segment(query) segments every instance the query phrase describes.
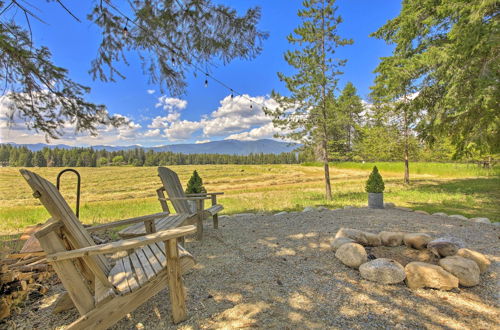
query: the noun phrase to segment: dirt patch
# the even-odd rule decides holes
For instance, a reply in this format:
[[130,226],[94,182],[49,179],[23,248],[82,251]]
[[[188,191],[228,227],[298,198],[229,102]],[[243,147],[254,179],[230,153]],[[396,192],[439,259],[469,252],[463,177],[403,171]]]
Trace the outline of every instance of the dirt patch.
[[410,249],[405,246],[391,247],[380,246],[378,247],[367,247],[365,248],[368,254],[371,254],[377,258],[387,258],[395,260],[405,267],[409,263],[413,261],[417,261],[429,263],[434,264],[438,264],[439,259],[427,249],[421,250]]
[[[499,241],[500,228],[485,224],[478,224],[456,219],[425,215],[393,209],[389,210],[350,209],[334,211],[291,213],[282,216],[262,215],[220,218],[218,231],[208,221],[205,225],[205,236],[202,242],[188,240],[187,247],[197,261],[195,269],[184,277],[187,294],[188,320],[175,327],[170,321],[168,292],[163,291],[115,325],[112,329],[133,329],[142,326],[147,329],[158,329],[273,328],[318,328],[322,329],[345,328],[439,328],[492,329],[498,327],[500,311],[498,301]],[[485,254],[493,263],[488,271],[481,275],[481,285],[451,292],[425,289],[410,290],[404,284],[384,285],[362,279],[358,271],[345,266],[335,257],[329,245],[341,226],[374,232],[387,231],[426,232],[433,237],[454,236],[463,240],[467,247]],[[61,285],[55,285],[42,300],[27,303],[9,321],[10,326],[20,329],[43,328],[57,328],[69,324],[79,316],[75,309],[55,316],[51,313],[55,299],[62,289]],[[414,258],[403,254],[399,261],[403,264]],[[386,251],[371,249],[375,255]]]

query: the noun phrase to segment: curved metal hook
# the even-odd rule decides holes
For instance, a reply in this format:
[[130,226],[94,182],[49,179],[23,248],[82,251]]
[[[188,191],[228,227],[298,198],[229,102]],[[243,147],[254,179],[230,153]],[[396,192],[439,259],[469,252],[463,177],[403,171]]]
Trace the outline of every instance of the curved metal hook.
[[56,186],[59,191],[60,185],[60,178],[64,173],[69,172],[75,173],[77,177],[77,188],[76,195],[77,193],[76,204],[76,211],[75,213],[77,218],[79,217],[80,199],[80,198],[81,176],[80,176],[79,172],[74,169],[69,168],[61,171],[57,176],[57,182]]

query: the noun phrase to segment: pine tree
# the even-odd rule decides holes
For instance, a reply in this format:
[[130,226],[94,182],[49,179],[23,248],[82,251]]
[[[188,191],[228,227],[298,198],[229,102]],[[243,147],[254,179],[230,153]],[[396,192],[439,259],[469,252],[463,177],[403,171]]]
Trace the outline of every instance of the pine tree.
[[328,126],[334,111],[329,111],[329,101],[337,88],[341,68],[347,61],[338,59],[335,55],[336,47],[352,44],[352,40],[342,39],[337,33],[337,27],[342,22],[342,18],[336,14],[335,0],[309,0],[303,2],[303,8],[297,12],[303,24],[296,28],[292,34],[288,36],[288,41],[294,46],[294,50],[290,50],[285,53],[285,61],[296,70],[296,74],[288,76],[282,73],[278,73],[279,80],[284,81],[290,96],[283,96],[273,90],[272,96],[279,104],[278,109],[267,109],[266,112],[274,117],[273,123],[286,132],[281,136],[310,145],[313,144],[317,146],[324,168],[326,199],[331,200],[332,196],[329,171],[328,144],[330,137]]
[[33,161],[33,165],[36,167],[45,167],[47,166],[47,162],[44,156],[42,151],[37,151],[35,154]]
[[[120,1],[118,5],[108,1],[97,1],[90,5],[90,12],[74,14],[59,1],[49,1],[50,5],[61,6],[72,15],[85,17],[101,31],[101,40],[90,70],[93,79],[112,82],[125,76],[119,69],[130,55],[138,58],[151,83],[158,84],[162,90],[168,89],[171,94],[180,95],[186,86],[186,73],[192,71],[195,66],[205,67],[212,61],[225,64],[234,59],[252,59],[261,52],[263,40],[267,38],[267,33],[258,30],[257,26],[261,13],[259,7],[250,8],[242,14],[229,6],[208,0],[167,1],[162,0],[134,1]],[[0,1],[0,11],[3,15],[0,27],[0,82],[5,82],[6,98],[11,101],[9,106],[19,118],[24,119],[28,128],[37,130],[52,138],[58,138],[67,123],[74,123],[77,130],[95,133],[99,124],[123,125],[125,121],[122,116],[110,116],[105,106],[88,102],[87,97],[91,89],[74,81],[69,76],[67,70],[54,63],[50,50],[35,43],[41,38],[33,37],[37,25],[30,22],[45,19],[43,12],[37,8],[36,1],[24,0],[22,4],[18,1]]]
[[420,130],[428,141],[432,142],[442,137],[450,137],[457,148],[457,155],[462,155],[471,147],[486,154],[500,152],[500,114],[499,110],[500,90],[500,61],[498,44],[499,28],[499,5],[497,0],[472,1],[468,0],[447,0],[431,1],[407,0],[402,2],[402,8],[399,16],[391,20],[371,35],[395,46],[392,56],[383,58],[377,69],[377,86],[386,90],[379,93],[391,95],[393,100],[402,99],[402,96],[412,94],[416,97],[400,110],[407,112],[407,118],[413,115],[412,106],[425,110],[426,116],[419,121]]
[[203,185],[203,181],[195,169],[192,175],[187,184],[187,187],[185,193],[188,194],[204,193],[207,191],[206,190]]

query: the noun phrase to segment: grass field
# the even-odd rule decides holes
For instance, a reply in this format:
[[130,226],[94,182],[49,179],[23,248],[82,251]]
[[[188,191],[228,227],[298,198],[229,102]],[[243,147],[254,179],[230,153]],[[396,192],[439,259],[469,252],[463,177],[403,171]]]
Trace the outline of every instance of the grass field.
[[[323,169],[315,164],[299,165],[207,165],[171,166],[180,176],[182,182],[186,182],[194,169],[198,170],[208,191],[224,191],[225,195],[221,196],[220,201],[225,207],[224,214],[231,214],[245,212],[270,212],[300,210],[309,205],[317,206],[340,207],[347,205],[364,206],[367,198],[364,189],[364,183],[373,164],[342,163],[331,166],[331,173],[334,198],[332,202],[324,200]],[[417,163],[411,165],[412,185],[403,185],[402,180],[403,167],[401,163],[377,163],[386,183],[385,200],[399,205],[432,212],[442,211],[451,214],[461,214],[468,217],[479,216],[489,217],[493,221],[500,221],[500,178],[498,169],[491,171],[481,169],[473,165]],[[85,223],[99,223],[152,213],[161,211],[154,190],[161,185],[155,167],[102,167],[98,168],[79,168],[82,178],[81,220]],[[48,214],[32,196],[30,189],[16,168],[0,168],[0,233],[4,235],[19,232],[26,226],[43,222],[48,218]],[[75,200],[75,180],[72,174],[65,174],[61,191],[73,207]],[[34,168],[36,172],[54,182],[60,168]]]

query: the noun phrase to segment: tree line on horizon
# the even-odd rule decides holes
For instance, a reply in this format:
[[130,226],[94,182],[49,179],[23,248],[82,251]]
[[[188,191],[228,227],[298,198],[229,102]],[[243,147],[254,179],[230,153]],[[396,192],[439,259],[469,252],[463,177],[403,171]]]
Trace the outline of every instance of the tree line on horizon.
[[[298,164],[317,161],[317,157],[314,150],[306,146],[300,148],[295,151],[276,154],[252,153],[248,155],[216,154],[187,154],[164,151],[159,152],[142,148],[115,151],[97,150],[91,147],[81,148],[52,148],[46,147],[37,151],[32,151],[28,147],[8,144],[0,144],[0,166],[23,167],[90,167],[113,166],[152,166],[175,165],[228,164]],[[343,145],[337,144],[328,158],[332,161],[401,161],[402,144],[398,140],[398,132],[390,128],[366,126],[356,126],[356,130],[352,130],[353,142],[347,142]],[[453,157],[453,146],[448,142],[444,142],[431,148],[414,137],[411,141],[412,161],[431,161],[442,162],[457,161]],[[480,157],[461,158],[461,161],[480,161]]]

